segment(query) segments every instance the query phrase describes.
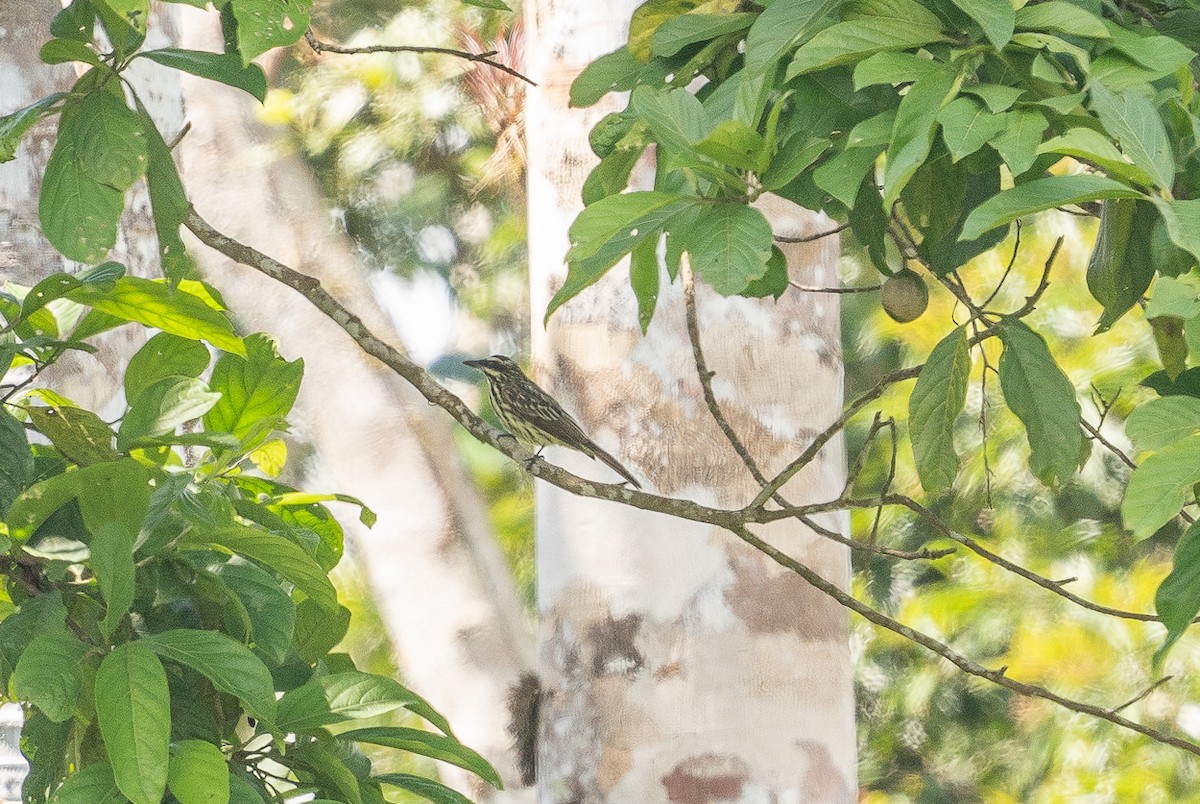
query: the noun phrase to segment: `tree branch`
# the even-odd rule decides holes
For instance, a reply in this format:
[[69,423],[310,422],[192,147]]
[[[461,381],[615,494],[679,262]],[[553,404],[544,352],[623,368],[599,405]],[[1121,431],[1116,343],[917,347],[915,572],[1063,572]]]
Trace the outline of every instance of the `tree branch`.
[[495,51],[477,54],[450,48],[427,46],[399,45],[372,45],[357,47],[347,47],[325,42],[319,39],[309,29],[305,34],[305,40],[315,53],[331,53],[347,55],[357,55],[377,53],[394,53],[407,52],[421,54],[436,54],[447,55],[473,62],[485,64],[515,77],[533,86],[538,85],[523,74],[504,64],[494,61],[491,57],[496,55]]

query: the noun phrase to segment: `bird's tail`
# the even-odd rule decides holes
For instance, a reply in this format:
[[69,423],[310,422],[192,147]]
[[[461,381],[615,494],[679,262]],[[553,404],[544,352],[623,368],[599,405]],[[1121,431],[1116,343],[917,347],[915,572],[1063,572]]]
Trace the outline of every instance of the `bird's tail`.
[[641,485],[630,472],[618,461],[612,456],[593,443],[588,444],[593,452],[592,457],[601,461],[623,477],[635,488],[641,489]]

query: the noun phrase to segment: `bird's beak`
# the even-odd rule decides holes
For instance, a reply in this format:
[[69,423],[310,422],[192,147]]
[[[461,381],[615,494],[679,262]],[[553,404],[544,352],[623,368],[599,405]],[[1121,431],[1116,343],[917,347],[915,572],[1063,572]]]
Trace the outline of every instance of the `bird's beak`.
[[462,361],[464,365],[471,367],[482,369],[485,361],[481,359],[477,360],[466,360]]

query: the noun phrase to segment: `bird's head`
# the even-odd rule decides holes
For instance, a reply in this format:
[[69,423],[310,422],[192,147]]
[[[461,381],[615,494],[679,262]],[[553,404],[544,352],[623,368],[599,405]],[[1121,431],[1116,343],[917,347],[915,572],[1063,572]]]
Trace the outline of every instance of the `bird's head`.
[[493,355],[489,357],[475,360],[463,360],[464,364],[478,369],[490,378],[500,378],[510,376],[524,377],[524,373],[516,363],[508,357],[503,355]]

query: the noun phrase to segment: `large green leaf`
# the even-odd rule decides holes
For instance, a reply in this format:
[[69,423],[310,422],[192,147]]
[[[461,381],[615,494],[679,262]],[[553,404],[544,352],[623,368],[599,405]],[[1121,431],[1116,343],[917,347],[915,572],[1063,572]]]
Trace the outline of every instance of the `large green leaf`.
[[94,534],[89,546],[90,552],[89,564],[96,576],[107,609],[101,626],[106,637],[111,636],[130,609],[135,595],[135,570],[133,558],[134,534],[126,525],[118,521],[110,521],[101,525]]
[[272,430],[281,429],[286,415],[294,404],[303,373],[303,361],[299,359],[290,362],[279,356],[276,342],[266,334],[258,333],[245,337],[245,357],[227,354],[218,359],[209,382],[211,390],[221,394],[220,400],[203,416],[206,431],[229,433],[242,440],[248,447],[262,441]]
[[1100,83],[1093,81],[1090,86],[1091,106],[1111,136],[1115,138],[1121,149],[1136,165],[1151,177],[1158,188],[1170,190],[1174,182],[1175,168],[1173,150],[1164,125],[1154,105],[1137,90],[1128,90],[1118,93],[1111,92]]
[[1153,177],[1137,165],[1130,163],[1120,151],[1107,137],[1091,128],[1079,126],[1068,129],[1060,135],[1047,140],[1037,148],[1036,154],[1049,153],[1063,154],[1093,165],[1103,170],[1111,177],[1124,181],[1133,182],[1146,187],[1151,187],[1154,183]]
[[373,777],[376,781],[397,787],[422,797],[435,804],[471,804],[470,800],[461,794],[433,780],[406,773],[387,773]]
[[682,88],[657,91],[645,86],[640,86],[633,91],[630,103],[631,109],[645,120],[653,137],[665,148],[677,152],[689,152],[693,144],[707,135],[712,125],[702,104],[692,93]]
[[206,341],[218,349],[239,355],[246,353],[241,339],[237,337],[228,318],[198,296],[179,288],[173,288],[164,283],[136,277],[121,277],[110,287],[82,286],[69,294],[69,298],[103,313],[128,321],[136,322],[186,338]]
[[209,365],[210,357],[208,350],[197,341],[160,331],[149,339],[131,358],[124,377],[125,396],[127,400],[135,400],[148,386],[169,376],[199,377]]
[[44,173],[39,202],[39,216],[43,233],[53,246],[69,258],[86,263],[99,262],[115,243],[118,221],[124,207],[124,192],[145,171],[146,155],[145,134],[140,120],[117,96],[106,91],[95,91],[79,99],[72,99],[64,106],[57,139]]
[[218,577],[235,597],[246,613],[250,626],[250,635],[253,646],[278,663],[283,663],[293,639],[296,615],[295,604],[280,586],[280,582],[271,574],[249,561],[234,557],[228,561],[210,564],[207,569]]
[[453,736],[449,722],[424,699],[392,678],[368,673],[350,671],[323,676],[319,681],[323,689],[330,712],[344,719],[373,717],[403,707],[421,716],[449,736]]
[[787,69],[786,76],[788,80],[802,74],[858,61],[872,54],[887,50],[904,50],[948,40],[939,24],[932,24],[924,19],[867,17],[838,23],[817,33],[797,50]]
[[270,673],[262,661],[243,645],[220,633],[209,631],[186,629],[176,629],[142,638],[139,642],[152,650],[161,657],[189,667],[207,677],[217,689],[234,696],[243,702],[248,713],[269,723],[274,721],[276,706],[273,682]]
[[97,762],[89,765],[71,774],[55,792],[51,800],[56,804],[125,804],[128,800],[121,792],[116,783],[111,765],[107,762]]
[[61,723],[73,715],[83,684],[80,662],[91,648],[64,630],[36,635],[21,654],[12,676],[12,691],[16,698],[34,705],[52,721]]
[[942,137],[954,161],[958,161],[980,149],[1006,127],[1006,116],[993,114],[986,106],[976,99],[960,96],[945,106],[937,115],[937,119],[941,126]]
[[363,804],[358,779],[345,760],[338,744],[329,740],[299,742],[290,749],[288,755],[289,765],[296,767],[298,763],[302,770],[307,770],[316,776],[315,782],[321,788],[338,797],[335,800],[344,804]]
[[5,516],[10,506],[20,493],[30,484],[34,476],[34,466],[33,457],[24,427],[6,408],[0,408],[0,516]]
[[953,0],[955,5],[979,24],[985,35],[995,48],[1002,49],[1012,37],[1015,25],[1015,15],[1011,4],[992,0]]
[[134,399],[122,420],[117,437],[117,448],[125,452],[140,438],[161,436],[173,433],[178,426],[188,421],[199,419],[222,399],[222,394],[210,391],[207,384],[201,379],[175,376],[159,380],[145,389]]
[[1132,532],[1135,538],[1147,538],[1177,516],[1192,492],[1193,486],[1200,481],[1200,437],[1192,436],[1179,439],[1161,449],[1140,458],[1137,467],[1131,474],[1121,509],[1122,517],[1126,528]]
[[184,279],[195,274],[195,267],[185,248],[179,233],[180,227],[190,208],[173,156],[139,97],[137,101],[137,110],[147,133],[147,186],[151,202],[163,273],[173,285]]
[[975,208],[966,219],[960,239],[967,240],[976,238],[990,230],[1036,212],[1082,202],[1118,198],[1142,198],[1141,193],[1127,185],[1102,176],[1079,174],[1081,175],[1054,176],[1037,179],[1002,192]]
[[168,751],[170,740],[170,695],[165,671],[157,656],[139,641],[118,646],[103,660],[96,675],[94,692],[98,724],[118,788],[135,804],[159,804],[166,789]]
[[[30,765],[22,785],[21,798],[25,804],[44,804],[49,791],[60,782],[67,769],[67,748],[72,732],[72,719],[56,724],[36,709],[25,713],[20,735],[20,750]],[[64,799],[72,804],[93,804],[113,801],[102,794],[90,796],[79,795]],[[111,769],[108,773],[108,787],[116,794],[118,801],[122,799],[111,778]],[[75,779],[84,772],[76,772],[70,778]]]
[[713,39],[719,36],[747,29],[758,16],[752,13],[741,12],[728,14],[712,14],[690,13],[670,18],[655,30],[651,38],[651,55],[667,57],[673,56],[687,46]]
[[1030,468],[1034,475],[1047,484],[1066,483],[1075,475],[1084,441],[1080,421],[1081,410],[1073,386],[1054,360],[1041,336],[1019,320],[1004,318],[998,331],[1005,348],[999,361],[999,375],[1002,391],[1009,407],[1025,426],[1031,450]]
[[693,270],[721,295],[732,295],[741,292],[751,282],[763,276],[771,255],[772,235],[769,223],[759,210],[741,204],[731,203],[706,208],[697,218],[689,231],[680,235],[686,240]]
[[1170,649],[1186,631],[1200,610],[1200,523],[1193,523],[1182,536],[1176,548],[1171,572],[1161,583],[1155,595],[1155,609],[1167,629],[1164,641],[1153,657],[1153,665],[1158,668]]
[[586,207],[571,225],[569,235],[572,245],[567,255],[568,265],[567,279],[551,300],[547,308],[546,319],[559,307],[599,280],[618,261],[627,254],[644,238],[657,236],[675,215],[699,206],[694,198],[680,194],[650,191],[626,193],[608,197]]
[[30,487],[14,501],[8,516],[9,533],[16,538],[27,539],[52,514],[72,499],[78,499],[84,524],[94,533],[109,522],[121,522],[131,533],[137,533],[149,508],[150,478],[148,471],[134,459],[124,459],[82,467],[53,476]]
[[223,753],[216,745],[203,740],[181,740],[172,747],[168,768],[168,786],[172,795],[182,804],[230,804],[230,783],[229,766]]
[[931,495],[941,494],[952,486],[957,473],[959,464],[953,441],[955,422],[964,409],[968,379],[971,363],[965,326],[959,326],[935,346],[919,375],[909,400],[910,435],[919,476],[925,491]]
[[1072,36],[1099,39],[1108,39],[1110,35],[1101,18],[1073,3],[1062,0],[1048,0],[1044,2],[1027,5],[1019,9],[1015,15],[1016,28],[1020,30],[1033,30],[1050,31],[1067,34]]
[[286,4],[275,0],[238,0],[231,4],[233,14],[237,21],[237,45],[244,64],[249,65],[252,60],[274,47],[285,47],[296,43],[308,28],[312,0],[290,0]]
[[585,107],[593,105],[609,92],[628,90],[632,88],[638,75],[647,65],[630,54],[628,47],[623,46],[615,51],[600,57],[588,65],[573,81],[570,91],[569,106],[574,107]]
[[341,606],[332,614],[309,598],[301,602],[296,608],[296,620],[294,632],[294,639],[297,652],[306,662],[314,663],[320,660],[343,639],[347,632],[351,615],[348,608]]
[[1176,395],[1152,400],[1135,408],[1126,421],[1125,426],[1126,434],[1140,451],[1160,450],[1187,439],[1200,433],[1200,399],[1188,396]]
[[883,199],[885,207],[890,209],[909,180],[928,156],[932,145],[938,117],[943,107],[953,96],[955,89],[955,75],[948,70],[928,75],[912,85],[899,104],[892,134],[892,142],[888,149],[883,178]]
[[374,744],[406,751],[444,761],[475,773],[498,789],[502,789],[503,785],[498,774],[482,756],[450,737],[405,727],[382,726],[359,729],[339,734],[339,739]]
[[243,64],[241,57],[236,53],[219,53],[171,48],[157,50],[143,51],[139,55],[166,66],[226,84],[245,91],[261,102],[265,101],[267,85],[265,74],[258,64]]
[[185,533],[185,543],[219,545],[235,553],[254,560],[269,568],[292,583],[327,611],[336,611],[338,606],[336,592],[325,571],[305,550],[281,535],[239,524],[232,524],[203,529],[194,528]]
[[777,0],[768,5],[751,27],[746,40],[746,69],[760,71],[775,63],[793,46],[806,38],[822,21],[829,12],[840,4],[840,0]]
[[1030,108],[1017,108],[1004,114],[1005,128],[992,138],[989,144],[1000,154],[1014,176],[1020,176],[1033,165],[1038,155],[1037,148],[1048,125],[1047,119],[1040,111]]

